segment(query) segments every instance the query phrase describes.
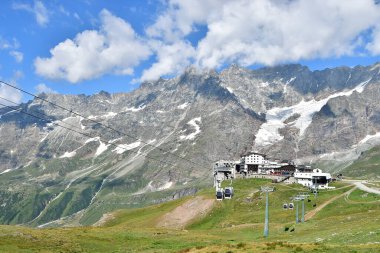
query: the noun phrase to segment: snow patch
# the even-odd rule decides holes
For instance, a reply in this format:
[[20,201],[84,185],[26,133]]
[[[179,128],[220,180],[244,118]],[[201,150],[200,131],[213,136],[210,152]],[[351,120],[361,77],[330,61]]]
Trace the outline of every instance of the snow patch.
[[181,135],[180,138],[182,140],[191,140],[195,139],[196,136],[201,132],[200,127],[198,124],[199,123],[201,123],[201,117],[198,117],[191,120],[187,123],[195,128],[195,132],[192,133],[188,135]]
[[116,154],[121,154],[125,152],[126,151],[131,150],[140,146],[141,145],[141,141],[136,141],[136,142],[128,144],[121,144],[113,150],[111,151],[118,153]]
[[184,108],[188,107],[189,103],[186,102],[182,104],[177,107],[179,109],[186,109]]
[[171,188],[173,184],[173,182],[168,182],[166,183],[162,186],[157,188],[152,185],[153,183],[153,181],[150,181],[144,188],[139,191],[136,192],[132,195],[137,195],[142,194],[148,192],[153,192],[165,190]]
[[142,106],[141,104],[138,108],[132,107],[127,107],[125,108],[125,112],[131,111],[132,112],[136,112],[144,109],[146,106],[142,104]]
[[226,87],[226,88],[230,93],[234,93],[234,90],[230,87]]
[[295,80],[296,78],[297,77],[293,77],[290,79],[285,83],[283,93],[286,93],[287,92],[287,88],[288,84],[289,84]]
[[103,153],[104,152],[108,149],[109,145],[107,145],[104,143],[100,141],[99,141],[100,143],[96,151],[95,156],[96,157]]
[[66,152],[61,156],[58,158],[70,158],[75,156],[76,154],[76,150],[75,150],[71,152]]
[[0,176],[2,174],[4,174],[11,171],[11,169],[7,169],[2,172],[0,172]]
[[85,141],[85,145],[86,144],[90,142],[96,141],[100,141],[100,137],[92,137],[94,138],[90,138]]
[[168,189],[173,185],[173,182],[168,182],[166,183],[162,186],[156,189],[159,191],[163,190]]
[[99,118],[105,119],[110,118],[111,118],[117,115],[119,113],[112,112],[108,112],[108,113],[101,115],[96,116],[92,115],[88,116],[88,119],[92,119],[93,120]]
[[280,135],[278,129],[285,127],[285,123],[283,123],[285,120],[294,114],[299,114],[301,115],[295,122],[294,126],[300,129],[300,136],[302,136],[307,128],[312,122],[312,116],[322,108],[330,99],[342,96],[349,96],[355,91],[359,93],[362,93],[365,87],[371,79],[370,79],[361,83],[351,90],[339,92],[331,95],[323,99],[318,101],[314,99],[307,101],[302,100],[300,103],[287,107],[276,107],[271,109],[266,112],[266,123],[262,124],[256,136],[255,142],[257,146],[265,146],[270,145],[283,139],[283,136]]
[[373,135],[368,135],[359,142],[359,144],[362,144],[367,142],[372,139],[376,138],[380,138],[380,132],[377,133]]
[[380,74],[380,63],[379,63],[375,65],[370,69],[372,71],[378,68],[379,70],[378,74]]
[[113,117],[117,115],[117,113],[113,112],[109,112],[106,114],[102,115],[102,117],[108,118]]

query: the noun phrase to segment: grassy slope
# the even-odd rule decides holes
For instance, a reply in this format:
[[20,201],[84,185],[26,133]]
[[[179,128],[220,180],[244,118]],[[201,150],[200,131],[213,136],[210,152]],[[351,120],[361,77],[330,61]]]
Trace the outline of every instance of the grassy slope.
[[[266,239],[262,237],[265,200],[258,190],[261,185],[269,184],[269,181],[249,179],[250,180],[235,180],[234,185],[236,192],[234,199],[218,202],[213,211],[204,218],[193,223],[185,230],[158,229],[153,227],[161,216],[186,201],[190,197],[140,209],[122,210],[114,213],[115,218],[102,227],[91,227],[44,229],[31,229],[22,227],[6,226],[0,226],[0,252],[179,252],[240,252],[244,251],[253,252],[380,252],[380,239],[380,205],[375,196],[367,195],[358,190],[354,191],[347,200],[343,197],[327,206],[311,220],[303,224],[295,224],[295,210],[282,210],[282,204],[289,201],[289,197],[304,189],[296,185],[275,185],[277,190],[270,194],[270,237]],[[317,200],[311,197],[311,202],[306,202],[306,210],[311,210],[314,202],[321,203],[350,189],[341,183],[335,184],[339,189],[320,192]],[[213,189],[203,190],[200,194],[213,198]],[[285,232],[285,227],[294,228],[294,232]]]
[[343,170],[343,174],[348,176],[357,177],[359,178],[364,176],[365,174],[365,178],[379,178],[380,172],[380,146],[377,146],[363,153],[354,163]]

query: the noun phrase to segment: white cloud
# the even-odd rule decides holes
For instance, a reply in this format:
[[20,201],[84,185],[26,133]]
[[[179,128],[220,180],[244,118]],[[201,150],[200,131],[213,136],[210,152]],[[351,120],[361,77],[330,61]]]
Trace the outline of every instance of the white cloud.
[[233,62],[246,66],[257,64],[272,65],[284,62],[319,58],[336,57],[354,54],[357,48],[366,48],[373,53],[379,54],[380,33],[377,28],[373,34],[373,41],[364,40],[363,33],[370,31],[380,22],[380,6],[375,4],[374,0],[349,0],[313,1],[303,0],[285,1],[237,0],[233,1],[203,0],[188,1],[178,0],[170,0],[166,11],[158,17],[155,23],[146,30],[148,36],[161,39],[168,42],[183,40],[196,29],[196,25],[205,25],[208,29],[206,36],[200,39],[197,47],[195,65],[204,68],[215,68]]
[[[0,102],[2,104],[13,106],[15,105],[14,103],[20,103],[22,99],[22,95],[20,91],[17,90],[2,83],[0,83]],[[11,82],[12,85],[16,86],[18,85],[14,82]],[[13,103],[12,103],[1,98],[4,98],[13,102],[15,102]],[[1,108],[1,104],[0,106]]]
[[[202,68],[216,68],[232,63],[248,66],[257,64],[268,65],[304,60],[348,56],[365,53],[380,56],[380,5],[371,0],[337,0],[321,1],[298,0],[286,1],[270,0],[266,1],[260,0],[167,0],[165,10],[157,16],[156,21],[145,29],[144,40],[134,32],[129,23],[105,10],[100,13],[101,25],[98,30],[87,30],[77,34],[75,38],[65,40],[50,50],[51,58],[37,58],[35,62],[36,72],[42,76],[54,79],[65,79],[73,83],[95,78],[109,73],[126,75],[133,74],[134,68],[153,54],[156,60],[143,73],[140,80],[152,80],[164,75],[177,74],[190,65]],[[201,36],[194,44],[189,41],[192,35]],[[199,27],[206,30],[205,34],[196,33]]]
[[17,61],[15,62],[21,63],[23,60],[23,53],[19,51],[13,50],[8,53]]
[[301,0],[289,2],[285,4],[272,1],[249,1],[244,4],[233,1],[226,5],[223,12],[217,20],[213,20],[208,24],[209,30],[206,36],[200,43],[198,48],[197,63],[203,67],[216,67],[226,62],[237,62],[245,66],[255,64],[273,65],[281,62],[315,58],[336,57],[353,54],[355,49],[358,36],[380,20],[380,8],[371,1],[361,1],[355,0],[343,1],[314,1]]
[[13,38],[13,40],[11,42],[5,39],[1,36],[0,37],[0,50],[8,50],[15,49],[19,48],[20,45],[17,39]]
[[146,31],[147,35],[151,37],[163,39],[166,41],[172,42],[184,37],[185,36],[196,30],[195,24],[207,24],[207,20],[220,12],[227,0],[194,0],[190,1],[176,0],[170,0],[167,8],[163,14],[159,15],[157,19],[153,25],[147,27]]
[[380,25],[377,25],[374,29],[372,35],[372,40],[366,47],[367,50],[373,55],[380,55]]
[[47,9],[44,5],[42,1],[35,0],[33,5],[19,3],[15,3],[12,5],[13,9],[18,10],[24,10],[31,13],[35,15],[35,18],[37,22],[40,26],[46,26],[49,21],[49,13]]
[[43,83],[42,83],[38,84],[38,85],[34,87],[37,92],[37,94],[46,93],[54,93],[52,94],[58,93],[58,92],[49,87],[45,84]]
[[154,80],[164,75],[176,74],[180,73],[183,69],[191,64],[191,59],[194,57],[195,51],[193,47],[190,44],[183,41],[179,41],[171,44],[164,44],[157,42],[154,47],[157,55],[157,61],[148,69],[143,71],[143,74],[141,78],[142,81],[150,80]]
[[73,40],[68,39],[58,44],[57,46],[50,50],[51,58],[42,58],[38,57],[35,61],[36,72],[41,75],[53,79],[65,79],[73,83],[95,78],[107,73],[113,73],[125,75],[129,75],[133,73],[133,68],[141,62],[149,57],[151,53],[149,47],[139,38],[130,25],[122,19],[114,16],[108,10],[102,10],[100,14],[101,22],[101,26],[99,30],[87,30],[77,34]]

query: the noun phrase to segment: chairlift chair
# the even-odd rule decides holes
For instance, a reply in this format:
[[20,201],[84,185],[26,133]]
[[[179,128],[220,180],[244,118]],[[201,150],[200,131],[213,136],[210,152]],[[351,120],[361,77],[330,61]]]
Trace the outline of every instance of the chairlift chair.
[[224,193],[223,189],[218,189],[216,192],[216,198],[218,201],[222,201],[224,198]]
[[232,198],[234,194],[233,187],[229,186],[231,187],[226,187],[224,191],[224,195],[225,199],[230,199]]
[[294,208],[294,204],[293,203],[289,203],[289,207],[288,205],[289,209],[293,209]]
[[288,209],[288,204],[286,203],[283,204],[283,209]]

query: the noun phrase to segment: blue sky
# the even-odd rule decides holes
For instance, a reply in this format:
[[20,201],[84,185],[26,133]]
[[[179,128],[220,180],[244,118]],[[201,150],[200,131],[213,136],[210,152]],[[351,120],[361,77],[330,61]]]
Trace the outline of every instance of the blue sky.
[[[0,76],[1,80],[13,83],[33,93],[44,91],[68,94],[93,94],[103,90],[110,92],[123,92],[135,89],[143,81],[178,75],[188,66],[192,65],[201,69],[219,69],[234,63],[250,68],[261,66],[289,63],[301,63],[313,69],[341,66],[370,65],[380,60],[380,6],[371,0],[337,0],[319,1],[297,0],[292,1],[202,0],[183,1],[179,0],[144,1],[120,0],[105,1],[85,0],[45,0],[2,0],[0,4]],[[1,86],[0,95],[19,102],[28,98]]]

